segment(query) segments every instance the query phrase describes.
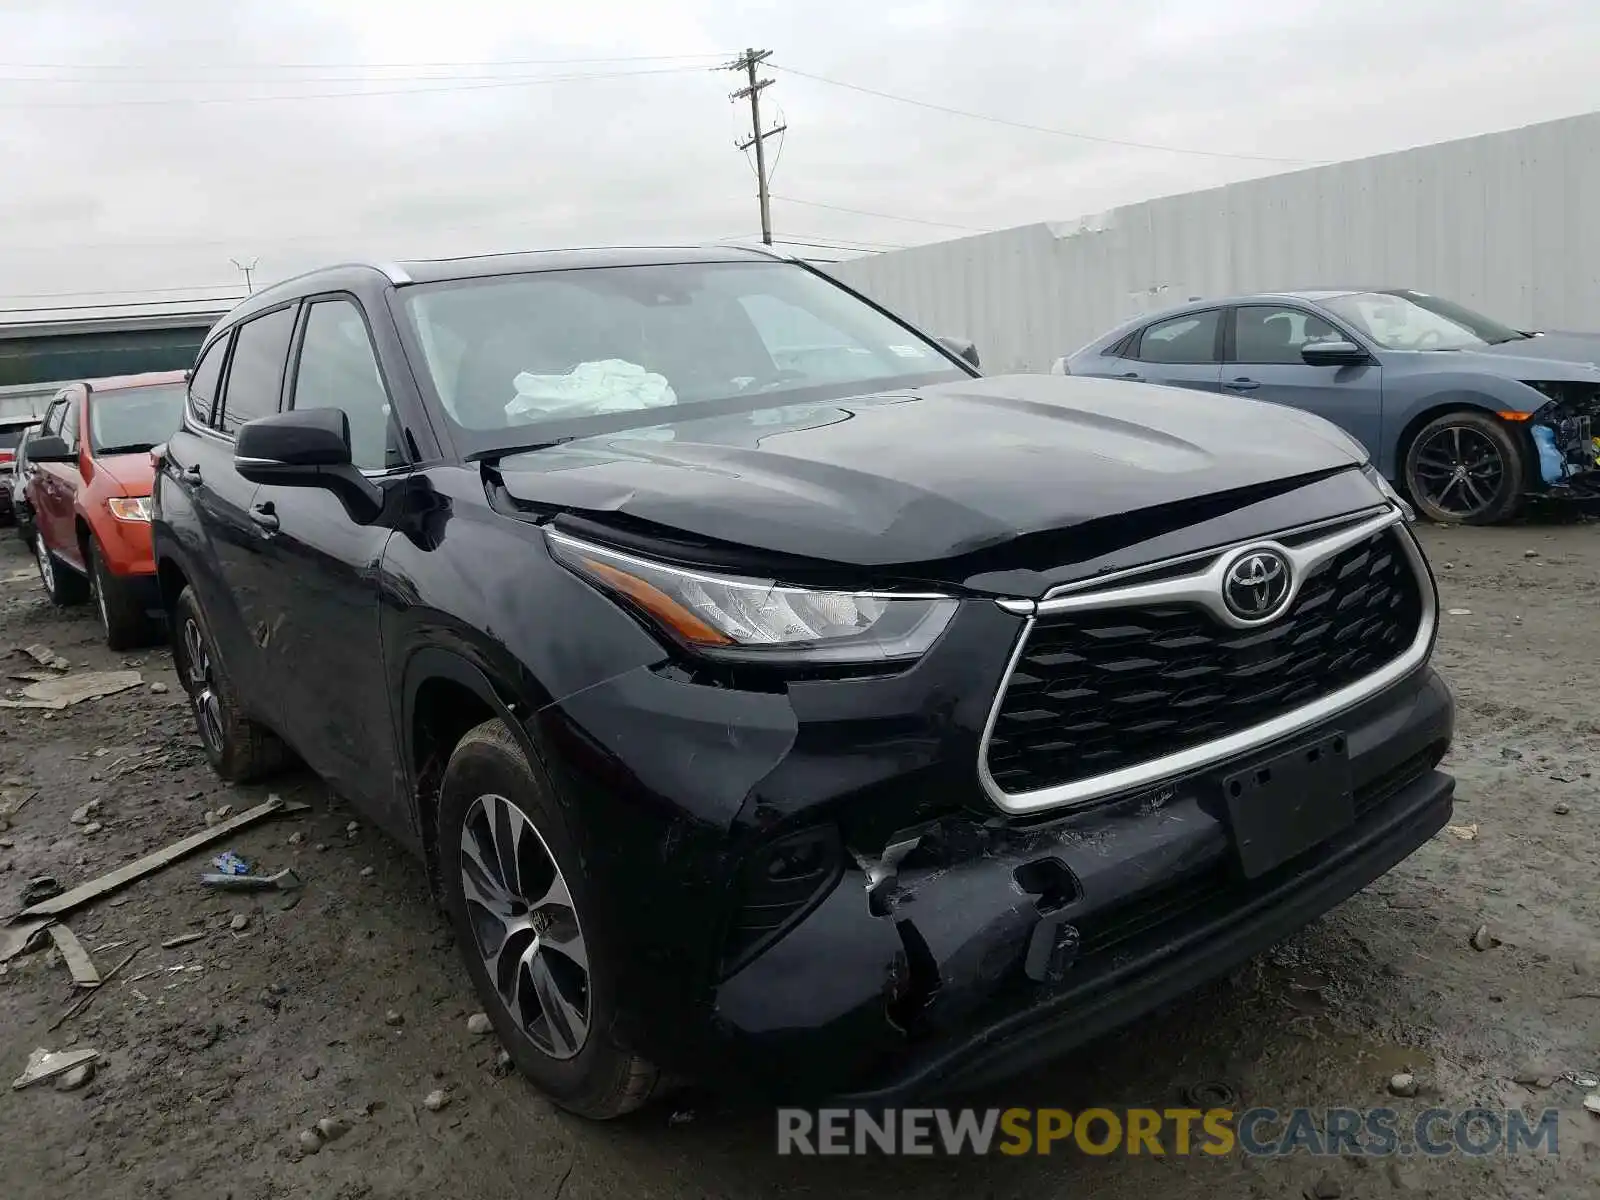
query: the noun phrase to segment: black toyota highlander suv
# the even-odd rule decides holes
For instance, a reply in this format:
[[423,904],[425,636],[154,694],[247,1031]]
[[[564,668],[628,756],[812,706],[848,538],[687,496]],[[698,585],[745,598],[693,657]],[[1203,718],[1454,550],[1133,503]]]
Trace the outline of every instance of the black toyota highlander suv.
[[493,1026],[523,1073],[565,1107],[598,1118],[636,1108],[668,1077],[786,1097],[880,1102],[989,1080],[1104,1032],[1269,947],[1398,863],[1448,821],[1454,782],[1436,769],[1452,738],[1452,700],[1428,662],[1436,628],[1436,590],[1401,503],[1348,437],[1317,417],[1240,399],[1076,377],[980,377],[971,348],[932,339],[802,263],[729,248],[557,252],[321,270],[256,293],[211,330],[194,369],[184,423],[160,456],[153,515],[156,557],[179,670],[212,764],[227,779],[256,778],[295,754],[427,862]]

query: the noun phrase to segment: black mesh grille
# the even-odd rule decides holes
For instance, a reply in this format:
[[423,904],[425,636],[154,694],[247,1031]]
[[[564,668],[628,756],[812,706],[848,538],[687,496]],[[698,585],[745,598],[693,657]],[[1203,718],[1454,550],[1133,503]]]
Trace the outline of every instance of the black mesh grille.
[[1361,679],[1401,654],[1412,641],[1422,614],[1419,584],[1393,529],[1386,529],[1326,562],[1307,579],[1288,614],[1269,625],[1244,631],[1227,628],[1199,609],[1187,606],[1086,610],[1040,617],[1007,686],[989,743],[988,766],[997,785],[1007,793],[1025,792],[1118,770],[1253,726]]

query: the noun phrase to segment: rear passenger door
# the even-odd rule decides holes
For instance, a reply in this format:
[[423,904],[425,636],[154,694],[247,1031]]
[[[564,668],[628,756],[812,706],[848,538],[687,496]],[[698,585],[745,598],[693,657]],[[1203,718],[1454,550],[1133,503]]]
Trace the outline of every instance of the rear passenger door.
[[1126,379],[1213,392],[1220,388],[1221,310],[1209,309],[1166,318],[1146,327],[1132,347],[1133,360],[1125,363],[1125,370],[1115,377]]
[[185,564],[212,632],[214,645],[251,715],[278,729],[282,726],[275,696],[262,671],[261,647],[270,636],[270,614],[263,609],[263,591],[268,565],[262,554],[270,532],[252,515],[257,485],[242,478],[233,467],[233,437],[242,422],[279,411],[285,365],[297,314],[297,305],[290,304],[249,319],[208,348],[192,375],[185,433],[167,443],[172,476],[191,513],[187,535],[182,520],[163,514],[177,537],[187,537]]
[[1302,347],[1317,341],[1356,340],[1325,318],[1298,305],[1243,305],[1232,310],[1225,346],[1223,389],[1253,398],[1308,411],[1328,419],[1362,442],[1371,454],[1378,457],[1381,428],[1381,367],[1375,362],[1340,365],[1311,365],[1302,360]]
[[[255,498],[255,511],[269,515],[274,527],[265,544],[265,607],[270,613],[271,637],[262,643],[268,674],[283,702],[286,735],[307,763],[342,793],[379,810],[394,803],[396,770],[390,700],[379,636],[379,569],[391,528],[385,523],[358,523],[335,492],[321,487],[262,485]],[[307,299],[289,372],[284,408],[341,409],[348,420],[353,465],[381,484],[403,478],[410,470],[364,310],[354,296],[335,294]],[[385,823],[409,829],[408,815],[384,812]]]

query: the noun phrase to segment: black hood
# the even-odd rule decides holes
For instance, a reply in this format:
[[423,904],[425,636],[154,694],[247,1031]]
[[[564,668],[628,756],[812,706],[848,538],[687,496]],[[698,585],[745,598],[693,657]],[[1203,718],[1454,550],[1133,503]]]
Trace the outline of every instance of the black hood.
[[1497,343],[1480,348],[1475,352],[1490,355],[1502,355],[1527,359],[1540,359],[1585,365],[1600,364],[1600,334],[1559,332],[1549,332],[1533,337]]
[[509,498],[532,512],[565,513],[816,562],[870,568],[935,563],[973,555],[1036,534],[1162,509],[1169,513],[1168,527],[1198,518],[1192,504],[1204,498],[1212,512],[1245,506],[1363,462],[1356,444],[1320,418],[1277,406],[1183,390],[1085,378],[1025,375],[980,379],[853,399],[686,419],[586,438],[502,458],[497,467]]

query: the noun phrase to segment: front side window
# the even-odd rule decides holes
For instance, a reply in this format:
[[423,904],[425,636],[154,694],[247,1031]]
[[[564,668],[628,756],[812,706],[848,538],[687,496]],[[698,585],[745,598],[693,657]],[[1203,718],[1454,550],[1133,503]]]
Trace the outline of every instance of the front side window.
[[245,422],[278,412],[283,373],[295,320],[295,308],[291,305],[245,322],[235,332],[235,343],[220,404],[220,417],[213,422],[222,432],[231,436]]
[[1140,340],[1137,356],[1140,360],[1159,363],[1207,363],[1216,361],[1216,337],[1219,321],[1218,309],[1172,317],[1148,327]]
[[115,390],[92,395],[89,402],[90,447],[93,452],[102,455],[147,451],[167,440],[180,424],[187,391],[181,382]]
[[59,397],[52,402],[47,410],[41,426],[41,433],[46,435],[59,436],[64,418],[67,401],[64,397]]
[[1300,352],[1308,343],[1341,339],[1343,335],[1329,322],[1299,308],[1279,306],[1243,306],[1235,311],[1234,362],[1246,364],[1304,364]]
[[309,307],[292,393],[292,408],[336,408],[345,412],[349,426],[353,465],[361,469],[381,471],[403,466],[406,462],[391,419],[389,398],[362,313],[352,301],[340,299],[315,302]]
[[78,450],[80,397],[76,394],[70,394],[63,407],[62,423],[60,435],[72,451]]
[[1526,336],[1471,311],[1420,293],[1396,291],[1356,293],[1321,301],[1323,307],[1348,322],[1381,347],[1388,350],[1426,350],[1443,351],[1479,349],[1486,345],[1521,339]]
[[668,264],[542,272],[408,287],[402,293],[435,389],[469,447],[511,446],[562,434],[581,436],[586,427],[644,426],[682,418],[696,405],[719,402],[719,411],[840,398],[968,378],[940,349],[846,291],[792,263],[753,262]]

